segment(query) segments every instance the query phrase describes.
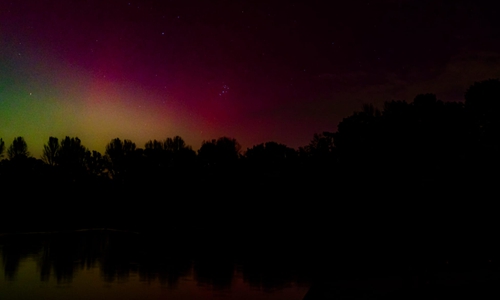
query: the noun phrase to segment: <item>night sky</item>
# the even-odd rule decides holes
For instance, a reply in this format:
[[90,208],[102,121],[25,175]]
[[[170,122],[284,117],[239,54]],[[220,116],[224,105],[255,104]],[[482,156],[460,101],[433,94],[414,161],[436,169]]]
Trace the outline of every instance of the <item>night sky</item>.
[[32,154],[38,157],[49,137],[79,137],[87,148],[103,152],[106,144],[113,138],[130,139],[142,148],[146,141],[179,135],[197,150],[203,140],[225,136],[236,138],[244,148],[273,140],[295,148],[308,144],[314,133],[336,130],[337,123],[367,102],[380,107],[387,100],[412,100],[418,93],[434,93],[443,101],[462,101],[465,90],[476,81],[500,77],[500,4],[494,1],[428,0],[389,1],[247,1],[71,0],[0,0],[0,136],[8,146],[16,136],[24,136]]

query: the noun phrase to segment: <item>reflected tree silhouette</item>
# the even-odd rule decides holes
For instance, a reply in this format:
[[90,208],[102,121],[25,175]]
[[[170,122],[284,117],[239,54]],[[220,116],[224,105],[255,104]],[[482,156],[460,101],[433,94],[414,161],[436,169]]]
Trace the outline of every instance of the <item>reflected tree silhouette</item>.
[[[19,250],[20,249],[11,249],[11,247],[4,247],[2,250],[2,258],[4,269],[4,273],[5,277],[9,280],[15,280],[17,272],[19,267],[20,261],[24,258]],[[15,250],[17,251],[12,251]]]
[[[43,235],[9,236],[5,238],[0,238],[0,253],[3,264],[5,277],[15,281],[20,263],[28,257],[36,258],[41,281],[47,281],[53,278],[59,283],[71,282],[81,269],[100,268],[103,276],[104,281],[111,282],[129,277],[130,274],[137,273],[142,280],[151,281],[159,280],[163,284],[173,286],[177,285],[181,277],[189,275],[192,268],[193,257],[185,251],[184,247],[172,247],[170,243],[162,245],[157,236],[149,237],[132,233],[113,231],[90,230],[78,232],[62,232]],[[217,265],[213,265],[215,273],[205,273],[206,282],[218,281],[212,277],[219,273]],[[212,258],[205,257],[198,261],[205,266]],[[176,238],[169,237],[168,241],[177,243]]]

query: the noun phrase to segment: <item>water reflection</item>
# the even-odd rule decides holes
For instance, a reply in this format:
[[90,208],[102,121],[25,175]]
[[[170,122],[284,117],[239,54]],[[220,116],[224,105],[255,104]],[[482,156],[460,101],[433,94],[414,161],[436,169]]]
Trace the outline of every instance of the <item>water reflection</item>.
[[310,284],[306,279],[297,280],[299,274],[294,274],[294,268],[283,269],[279,267],[292,262],[273,258],[273,263],[245,258],[225,247],[205,246],[172,239],[166,239],[128,232],[104,230],[88,230],[75,232],[63,232],[47,234],[24,234],[0,236],[0,249],[3,271],[0,280],[0,298],[16,299],[65,298],[78,296],[84,299],[135,299],[159,298],[169,294],[175,299],[218,299],[222,298],[239,299],[302,299]]
[[[311,232],[309,240],[296,241],[303,236],[298,230],[287,236],[285,229],[268,229],[264,237],[263,230],[240,231],[240,239],[231,235],[202,231],[160,231],[139,234],[134,232],[106,230],[89,230],[43,234],[20,234],[0,236],[0,257],[3,270],[0,274],[0,299],[128,299],[268,299],[272,300],[289,299],[321,300],[371,296],[390,295],[395,299],[418,295],[415,299],[426,299],[437,293],[458,295],[469,292],[469,296],[493,294],[500,281],[499,248],[491,244],[492,240],[477,239],[474,244],[476,251],[459,246],[464,244],[462,239],[439,242],[430,235],[425,242],[414,237],[390,239],[373,230],[366,229],[364,235],[342,235],[338,232],[332,237]],[[332,239],[339,242],[331,245]]]

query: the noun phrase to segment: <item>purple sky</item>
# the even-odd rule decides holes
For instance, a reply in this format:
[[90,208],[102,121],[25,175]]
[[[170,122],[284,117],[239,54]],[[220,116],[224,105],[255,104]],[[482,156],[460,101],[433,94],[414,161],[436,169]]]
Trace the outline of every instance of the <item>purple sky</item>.
[[146,141],[179,135],[197,150],[203,140],[227,136],[236,138],[245,148],[271,140],[293,147],[305,146],[316,132],[335,131],[339,121],[368,102],[380,106],[386,100],[412,100],[418,93],[434,93],[443,101],[462,101],[465,90],[475,81],[500,77],[500,4],[474,1],[272,1],[146,1],[88,0],[84,1],[34,0],[0,1],[0,136],[8,144],[17,136],[25,136],[32,154],[39,155],[49,136],[78,136],[86,147],[103,152],[105,144],[115,137],[134,140],[141,148]]

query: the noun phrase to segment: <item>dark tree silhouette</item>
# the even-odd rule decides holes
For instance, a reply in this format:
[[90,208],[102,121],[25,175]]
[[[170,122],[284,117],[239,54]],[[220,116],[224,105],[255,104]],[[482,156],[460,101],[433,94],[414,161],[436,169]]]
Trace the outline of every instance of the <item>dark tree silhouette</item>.
[[111,159],[115,159],[130,155],[136,150],[136,144],[131,141],[126,139],[122,141],[118,138],[114,138],[106,147],[106,152],[105,154],[110,156]]
[[56,163],[58,156],[60,147],[59,143],[58,138],[54,137],[49,137],[49,141],[45,146],[44,144],[44,148],[42,156],[42,160],[47,164],[51,166],[57,165],[56,164]]
[[[464,145],[466,149],[466,160],[468,168],[467,174],[475,174],[475,176],[469,176],[471,186],[476,185],[494,186],[500,177],[497,171],[500,165],[500,82],[497,78],[474,83],[465,93],[465,109],[467,129],[467,133]],[[490,191],[496,193],[496,188]]]
[[[0,167],[1,179],[5,186],[16,185],[22,184],[21,185],[26,188],[23,191],[23,195],[28,198],[34,196],[36,189],[42,182],[46,178],[40,176],[45,165],[42,161],[31,156],[28,150],[27,144],[23,137],[16,137],[7,150],[7,154],[8,160],[2,160]],[[16,207],[18,205],[17,201],[13,201],[12,204]],[[30,218],[29,214],[28,212],[26,218]]]
[[183,139],[179,136],[175,136],[174,138],[167,138],[164,143],[164,148],[165,150],[175,152],[179,152],[184,150],[190,148],[190,147],[186,145]]
[[155,139],[156,140],[151,140],[147,142],[146,141],[145,148],[147,150],[161,151],[165,149],[164,145],[165,144],[160,141],[158,141]]
[[338,125],[338,131],[333,135],[335,147],[337,148],[340,161],[347,168],[353,170],[361,166],[367,167],[373,163],[377,152],[376,134],[379,130],[380,124],[380,112],[370,105],[365,105],[363,111],[354,113],[353,115],[343,119]]
[[198,157],[202,163],[203,166],[210,167],[216,164],[217,160],[217,151],[216,140],[212,140],[210,141],[204,141],[203,140],[202,145],[198,151]]
[[85,176],[87,172],[85,162],[85,154],[87,150],[81,143],[81,140],[77,137],[71,137],[66,136],[59,144],[57,138],[53,137],[49,138],[49,144],[45,146],[42,158],[45,162],[55,166],[57,171],[55,174],[59,174],[60,178],[59,180],[68,181],[74,183],[80,182]]
[[321,134],[314,134],[313,139],[307,147],[308,147],[310,152],[314,153],[318,153],[318,155],[328,155],[334,151],[334,145],[333,140],[334,134],[330,132],[324,132]]
[[328,132],[324,132],[321,134],[314,134],[312,141],[306,146],[300,149],[302,156],[306,156],[306,158],[310,160],[315,164],[320,164],[326,167],[331,167],[336,161],[336,150],[334,142],[334,133]]
[[148,141],[145,145],[144,156],[145,175],[150,177],[149,182],[156,182],[168,180],[170,182],[175,182],[178,184],[183,181],[187,182],[193,173],[193,169],[196,157],[196,153],[192,150],[191,146],[188,146],[181,137],[177,136],[173,138],[168,138],[162,142],[161,141],[153,140]]
[[148,169],[148,173],[152,176],[160,176],[162,171],[163,173],[168,164],[171,157],[171,153],[165,150],[165,143],[157,140],[151,140],[146,142],[144,151],[146,168]]
[[131,141],[126,139],[122,141],[118,138],[114,138],[111,142],[107,144],[105,154],[110,165],[109,168],[111,177],[122,180],[129,176],[131,176],[138,162],[138,156],[136,150],[136,144]]
[[96,176],[105,176],[106,174],[106,162],[103,156],[98,151],[92,150],[94,151],[87,150],[85,153],[85,160],[84,158],[86,168],[89,173]]
[[16,137],[12,143],[9,147],[7,153],[9,160],[13,160],[27,158],[29,157],[28,147],[23,137]]
[[3,153],[5,149],[5,144],[3,140],[3,139],[0,138],[0,160],[3,156]]
[[61,142],[58,152],[57,157],[57,161],[60,166],[67,169],[73,169],[71,170],[82,169],[84,166],[85,154],[87,150],[81,143],[81,141],[78,137],[72,138],[66,136]]
[[255,183],[251,185],[263,184],[268,186],[282,186],[279,184],[288,182],[290,177],[297,175],[296,168],[297,159],[298,155],[295,149],[287,147],[286,145],[273,142],[267,142],[262,144],[256,145],[247,150],[243,158],[246,168],[246,173],[250,176],[247,180],[248,183],[253,182]]
[[500,81],[497,79],[491,79],[475,83],[465,92],[465,106],[468,116],[474,140],[472,141],[479,143],[483,148],[487,148],[483,150],[496,152],[500,151]]
[[270,168],[283,167],[285,162],[288,160],[294,160],[297,156],[297,152],[292,148],[287,147],[286,145],[274,142],[268,142],[262,144],[256,145],[246,151],[245,156],[248,161],[252,164],[258,165],[262,167]]
[[299,163],[296,168],[297,178],[300,178],[305,185],[305,181],[312,182],[323,183],[337,179],[332,178],[338,173],[338,158],[337,149],[334,143],[334,133],[328,132],[324,132],[321,134],[314,134],[313,138],[309,144],[304,147],[300,147],[298,151]]
[[226,137],[222,137],[216,140],[214,139],[210,141],[203,141],[202,145],[198,151],[198,156],[202,162],[203,166],[214,167],[227,167],[235,164],[238,159],[241,148],[240,144],[234,139]]
[[456,172],[451,172],[463,161],[465,133],[463,106],[459,103],[445,103],[437,99],[434,94],[421,94],[416,96],[412,103],[401,101],[385,102],[383,111],[379,112],[371,106],[365,106],[363,112],[357,112],[343,120],[338,126],[338,130],[334,135],[334,143],[338,154],[339,162],[345,172],[349,172],[358,178],[363,176],[368,180],[403,180],[403,178],[436,182],[441,178],[446,178]]
[[[184,140],[178,136],[177,136],[172,139],[172,143],[169,145],[167,145],[167,150],[172,148],[172,159],[169,166],[171,167],[172,171],[170,174],[171,177],[180,176],[182,173],[182,177],[178,177],[186,179],[192,177],[192,171],[194,167],[196,160],[196,153],[191,146],[185,144]],[[165,145],[169,143],[168,138],[165,142]]]
[[500,110],[500,79],[490,79],[483,81],[474,83],[465,93],[465,106],[469,113],[479,122],[477,126],[487,126],[493,123],[498,123],[500,122],[497,117]]

